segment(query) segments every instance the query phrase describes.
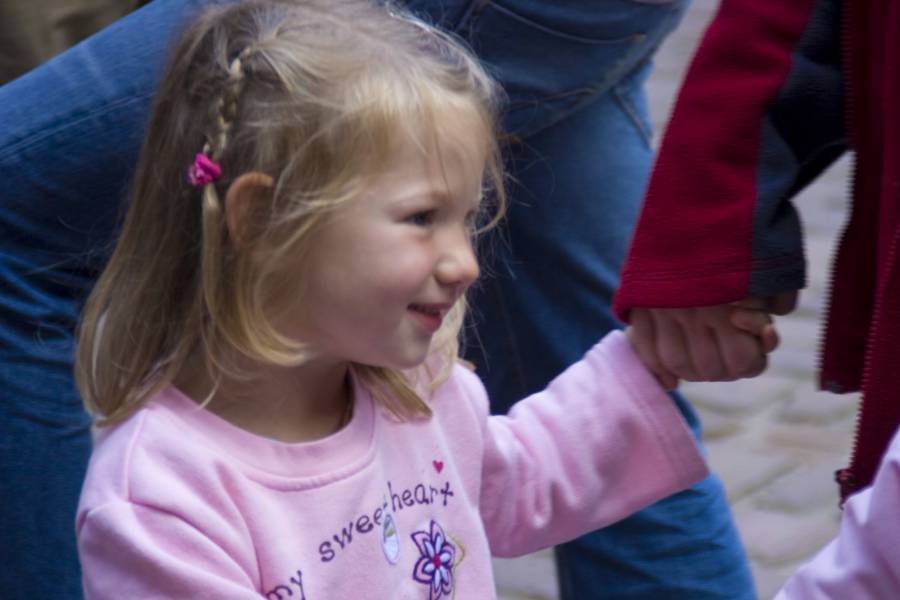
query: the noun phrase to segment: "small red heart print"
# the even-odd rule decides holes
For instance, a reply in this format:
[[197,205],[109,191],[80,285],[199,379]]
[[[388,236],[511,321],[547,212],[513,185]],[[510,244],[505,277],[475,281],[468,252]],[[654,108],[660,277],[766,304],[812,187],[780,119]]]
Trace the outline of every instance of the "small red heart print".
[[441,473],[442,470],[445,464],[441,461],[435,460],[433,460],[433,465],[437,473]]

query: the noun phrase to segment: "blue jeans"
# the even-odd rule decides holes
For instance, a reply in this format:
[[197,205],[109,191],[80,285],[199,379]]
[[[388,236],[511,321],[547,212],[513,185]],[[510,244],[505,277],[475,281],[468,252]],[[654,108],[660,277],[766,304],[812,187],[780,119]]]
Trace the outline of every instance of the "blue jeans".
[[[0,598],[26,598],[52,586],[55,597],[78,598],[81,594],[73,527],[75,507],[90,447],[89,423],[71,382],[73,332],[82,301],[105,260],[121,210],[120,202],[134,164],[150,102],[170,39],[201,0],[158,0],[0,90],[0,461]],[[616,324],[609,304],[638,207],[651,156],[642,84],[653,49],[678,20],[685,0],[572,0],[565,2],[418,0],[408,4],[467,39],[510,94],[505,123],[513,135],[509,165],[516,179],[505,234],[507,241],[484,253],[487,275],[475,293],[477,342],[469,346],[499,410],[543,385]],[[563,598],[752,598],[752,584],[719,482],[712,477],[689,491],[675,496],[619,524],[561,547],[558,553]],[[690,421],[697,422],[686,402],[675,398]]]

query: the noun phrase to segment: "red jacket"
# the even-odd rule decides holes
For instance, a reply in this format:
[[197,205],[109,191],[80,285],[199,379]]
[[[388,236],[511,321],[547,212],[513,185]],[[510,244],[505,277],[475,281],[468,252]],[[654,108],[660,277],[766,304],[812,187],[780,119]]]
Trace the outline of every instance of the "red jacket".
[[900,0],[724,0],[690,68],[663,141],[614,304],[617,314],[625,320],[631,307],[683,307],[711,305],[798,289],[804,286],[805,270],[800,225],[789,199],[849,147],[856,155],[852,214],[836,255],[820,372],[820,387],[835,392],[863,391],[856,445],[850,467],[838,473],[843,496],[868,484],[900,419],[900,265],[897,261],[900,214]]

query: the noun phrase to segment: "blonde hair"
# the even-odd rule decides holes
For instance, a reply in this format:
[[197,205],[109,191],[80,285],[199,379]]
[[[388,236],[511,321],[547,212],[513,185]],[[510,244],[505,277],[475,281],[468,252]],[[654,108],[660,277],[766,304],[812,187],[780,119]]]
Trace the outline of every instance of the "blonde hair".
[[[264,290],[272,285],[273,271],[230,240],[222,199],[231,182],[243,173],[259,171],[275,179],[270,200],[253,210],[248,245],[263,241],[274,258],[302,252],[303,244],[328,212],[358,196],[367,179],[384,167],[394,148],[411,134],[437,140],[442,117],[461,111],[477,124],[472,133],[487,151],[486,188],[493,201],[493,226],[505,207],[502,167],[496,136],[498,87],[458,41],[392,6],[357,0],[316,0],[300,2],[266,0],[209,9],[201,14],[177,44],[155,102],[133,183],[129,207],[118,242],[85,307],[78,335],[76,381],[85,404],[105,425],[121,421],[173,379],[198,346],[214,381],[221,375],[244,376],[227,357],[237,354],[263,363],[287,366],[302,364],[310,355],[303,342],[280,335],[265,314]],[[375,396],[400,418],[431,414],[416,377],[386,368],[353,364],[353,370]],[[446,357],[426,375],[432,387],[445,377],[457,354],[465,307],[461,299],[433,340],[430,355]],[[187,183],[185,171],[201,148],[222,166],[222,177],[199,190]]]

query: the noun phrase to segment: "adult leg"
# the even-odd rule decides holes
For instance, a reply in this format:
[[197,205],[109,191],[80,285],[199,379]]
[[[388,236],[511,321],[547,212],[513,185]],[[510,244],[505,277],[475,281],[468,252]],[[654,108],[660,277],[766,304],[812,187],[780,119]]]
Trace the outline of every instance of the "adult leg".
[[90,449],[90,422],[75,391],[72,375],[73,333],[83,299],[103,263],[139,147],[151,97],[165,57],[171,34],[200,3],[187,0],[157,0],[33,71],[0,88],[0,286],[0,565],[0,598],[30,598],[50,591],[54,597],[79,598],[81,589],[74,534],[75,510]]
[[[643,88],[653,50],[674,26],[686,5],[681,1],[606,0],[551,3],[509,0],[481,3],[464,28],[476,51],[500,79],[511,98],[505,124],[513,135],[511,204],[505,228],[483,251],[489,267],[473,301],[477,338],[468,352],[486,381],[495,411],[504,411],[516,400],[541,388],[611,329],[619,326],[610,312],[610,302],[640,203],[652,156],[649,142],[650,128]],[[663,501],[618,524],[560,547],[557,554],[562,598],[610,598],[754,599],[753,582],[719,481],[712,476],[691,489]],[[699,435],[699,424],[689,405],[676,395],[675,400]]]

